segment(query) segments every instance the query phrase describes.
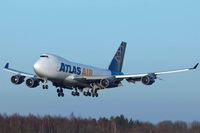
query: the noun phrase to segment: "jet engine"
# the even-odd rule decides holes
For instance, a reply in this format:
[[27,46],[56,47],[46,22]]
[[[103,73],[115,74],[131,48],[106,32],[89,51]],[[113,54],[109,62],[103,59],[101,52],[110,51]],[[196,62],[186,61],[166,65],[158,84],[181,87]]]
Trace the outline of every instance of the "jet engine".
[[24,82],[25,76],[17,75],[15,75],[11,77],[11,82],[14,84],[18,85]]
[[106,78],[108,79],[104,79],[100,80],[99,86],[101,89],[108,88],[113,88],[121,86],[122,85],[121,81],[123,80],[118,80],[110,78]]
[[149,74],[146,76],[142,77],[141,81],[142,81],[143,84],[147,85],[151,85],[155,82],[156,76],[155,74]]
[[30,78],[26,80],[26,85],[31,88],[35,88],[35,87],[39,86],[39,80],[35,78]]
[[111,83],[109,79],[102,79],[100,82],[100,86],[104,88],[105,88],[109,87]]

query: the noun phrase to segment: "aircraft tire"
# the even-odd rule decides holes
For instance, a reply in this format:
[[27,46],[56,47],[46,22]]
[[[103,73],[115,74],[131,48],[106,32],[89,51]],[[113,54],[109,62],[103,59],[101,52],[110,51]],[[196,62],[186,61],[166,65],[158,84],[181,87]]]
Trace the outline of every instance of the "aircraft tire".
[[86,96],[87,96],[87,92],[83,92],[83,95]]
[[80,93],[78,92],[76,92],[76,96],[80,96]]
[[48,85],[43,85],[42,88],[44,89],[48,89]]
[[73,90],[71,94],[74,96],[75,96],[75,92]]

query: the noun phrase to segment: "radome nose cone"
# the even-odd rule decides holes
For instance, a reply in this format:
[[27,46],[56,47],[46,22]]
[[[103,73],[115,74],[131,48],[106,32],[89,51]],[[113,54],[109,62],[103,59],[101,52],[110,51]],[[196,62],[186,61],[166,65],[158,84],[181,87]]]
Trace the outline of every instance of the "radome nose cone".
[[34,67],[34,71],[37,73],[38,73],[40,66],[38,62],[36,62],[33,67]]

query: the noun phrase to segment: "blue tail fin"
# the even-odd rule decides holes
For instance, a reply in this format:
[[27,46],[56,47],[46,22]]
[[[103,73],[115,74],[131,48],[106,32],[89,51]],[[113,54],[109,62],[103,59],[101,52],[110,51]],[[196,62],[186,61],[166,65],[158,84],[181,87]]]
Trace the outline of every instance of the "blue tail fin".
[[127,42],[126,44],[126,42],[122,42],[119,48],[118,49],[118,50],[115,55],[111,62],[110,67],[109,65],[109,70],[111,70],[113,72],[121,72],[122,70],[122,69],[124,58],[126,47]]

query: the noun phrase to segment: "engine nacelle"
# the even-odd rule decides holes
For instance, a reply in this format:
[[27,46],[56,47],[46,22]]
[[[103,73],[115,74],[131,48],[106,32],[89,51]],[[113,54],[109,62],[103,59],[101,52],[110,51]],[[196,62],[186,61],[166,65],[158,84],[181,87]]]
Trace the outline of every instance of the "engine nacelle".
[[148,85],[152,85],[155,81],[156,77],[154,75],[150,75],[149,73],[149,75],[142,77],[141,81],[142,81],[143,84]]
[[102,79],[100,82],[100,86],[104,88],[105,88],[109,87],[111,83],[109,79]]
[[23,83],[25,78],[25,76],[17,75],[15,75],[11,77],[11,82],[14,84],[18,85]]
[[39,86],[39,80],[35,78],[31,78],[26,80],[26,85],[31,88],[35,88],[35,87]]

